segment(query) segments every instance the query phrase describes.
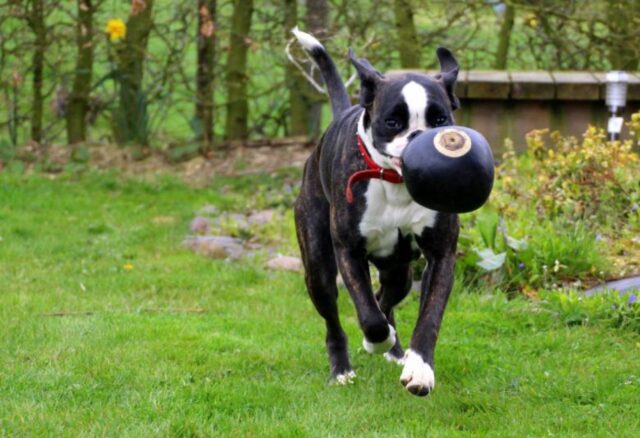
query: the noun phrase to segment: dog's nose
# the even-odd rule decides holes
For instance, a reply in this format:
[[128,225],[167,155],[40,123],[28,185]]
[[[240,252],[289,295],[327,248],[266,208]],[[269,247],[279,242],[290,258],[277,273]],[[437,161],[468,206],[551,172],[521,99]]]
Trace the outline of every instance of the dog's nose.
[[416,137],[424,131],[421,130],[415,130],[417,131],[413,131],[408,137],[408,141],[411,141]]

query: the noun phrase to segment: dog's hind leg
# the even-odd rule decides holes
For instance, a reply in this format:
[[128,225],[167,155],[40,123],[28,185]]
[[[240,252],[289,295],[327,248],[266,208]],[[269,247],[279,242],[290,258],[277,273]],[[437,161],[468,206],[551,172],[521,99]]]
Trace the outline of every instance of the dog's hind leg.
[[[411,288],[411,270],[409,264],[403,264],[387,269],[383,269],[379,270],[380,290],[376,295],[380,308],[392,326],[396,327],[393,308],[406,297]],[[404,363],[404,352],[402,348],[396,330],[396,341],[394,345],[384,356],[388,361],[397,363],[401,365]]]
[[348,342],[347,337],[340,323],[337,302],[338,291],[336,283],[337,269],[329,228],[329,206],[326,200],[316,198],[309,204],[309,196],[303,192],[296,202],[295,211],[296,229],[305,271],[305,281],[309,295],[318,312],[325,320],[327,332],[326,337],[326,346],[328,353],[332,379],[341,384],[351,383],[355,375],[351,367],[348,354]]

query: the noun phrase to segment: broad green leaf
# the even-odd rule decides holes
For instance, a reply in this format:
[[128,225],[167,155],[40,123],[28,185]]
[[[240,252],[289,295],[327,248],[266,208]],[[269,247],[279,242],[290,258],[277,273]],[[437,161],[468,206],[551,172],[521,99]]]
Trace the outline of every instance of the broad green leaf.
[[481,250],[475,250],[479,257],[480,257],[480,261],[477,262],[477,265],[486,271],[492,271],[498,269],[504,265],[506,258],[506,252],[495,254],[490,248],[486,248]]
[[521,240],[513,238],[507,235],[505,235],[506,241],[508,246],[514,250],[517,251],[525,250],[528,246],[527,241],[523,239]]

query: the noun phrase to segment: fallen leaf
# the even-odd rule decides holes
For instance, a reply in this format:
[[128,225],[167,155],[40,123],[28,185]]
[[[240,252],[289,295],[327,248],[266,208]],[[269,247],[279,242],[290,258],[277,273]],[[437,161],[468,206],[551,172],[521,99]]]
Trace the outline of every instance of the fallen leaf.
[[168,225],[173,224],[176,222],[176,218],[173,216],[157,216],[151,219],[152,223],[156,225]]

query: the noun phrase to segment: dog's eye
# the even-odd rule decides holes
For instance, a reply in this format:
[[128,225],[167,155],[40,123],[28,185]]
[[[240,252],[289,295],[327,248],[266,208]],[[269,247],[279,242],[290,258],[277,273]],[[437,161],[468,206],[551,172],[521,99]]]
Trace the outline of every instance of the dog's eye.
[[438,116],[435,120],[435,126],[440,126],[444,125],[447,121],[447,117],[445,116]]
[[400,122],[399,124],[398,120],[390,118],[391,119],[385,119],[385,121],[384,121],[386,126],[391,129],[398,129],[400,126]]

